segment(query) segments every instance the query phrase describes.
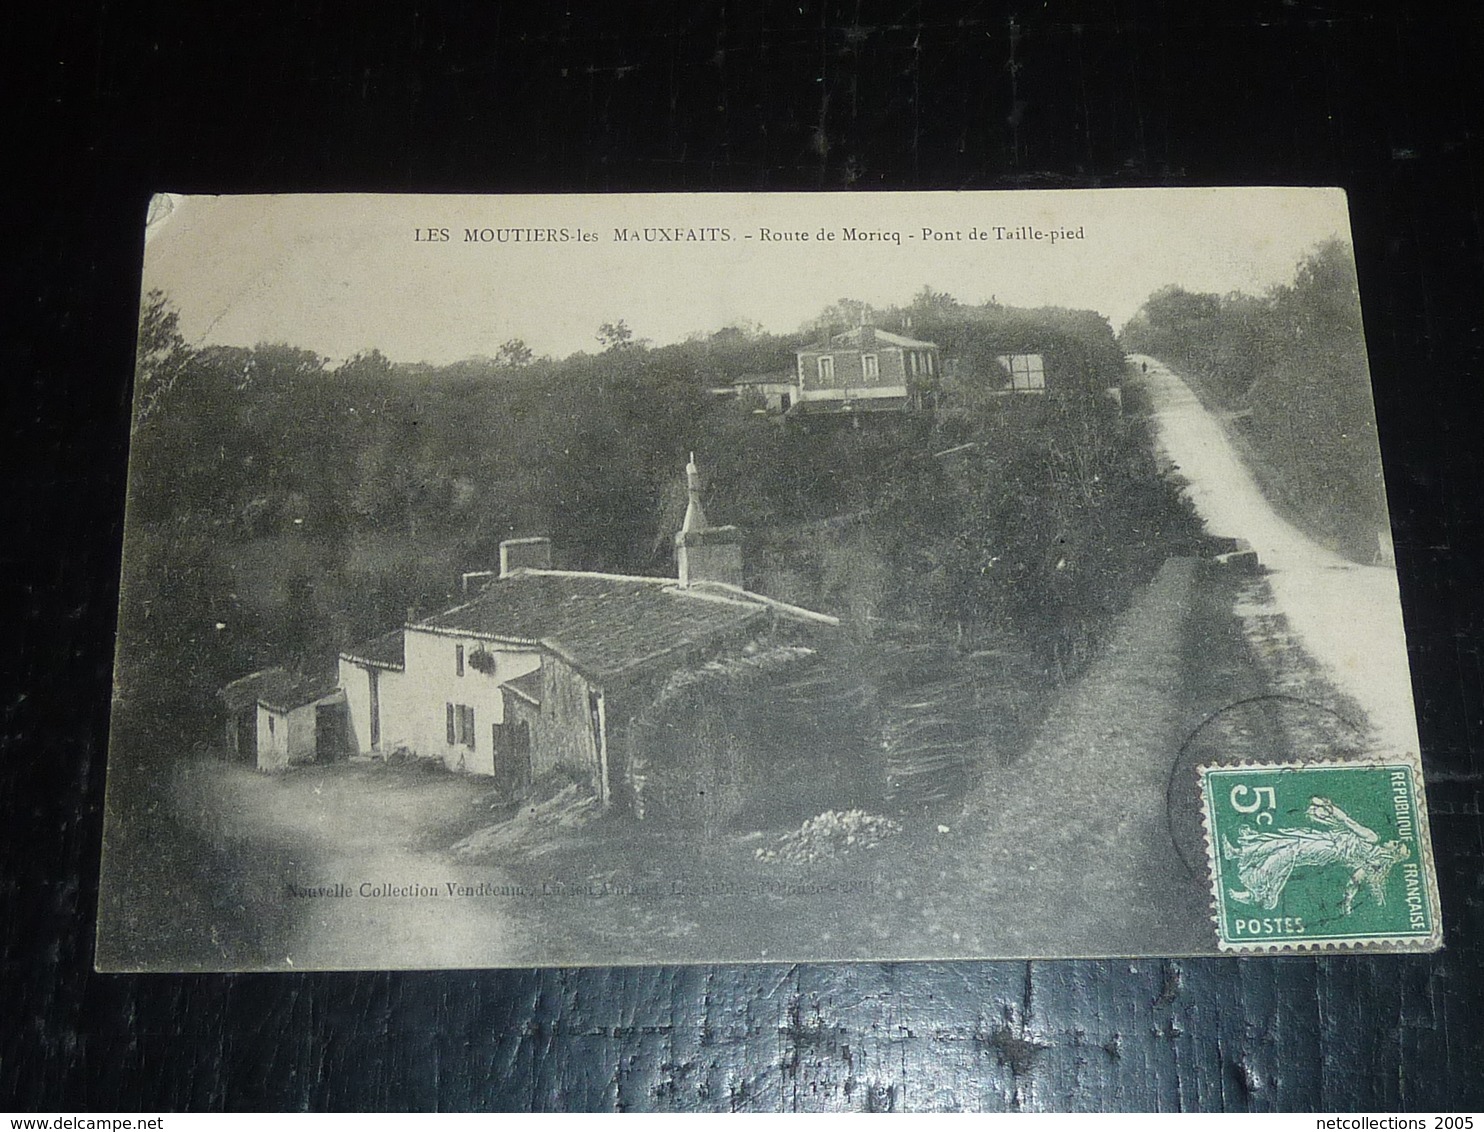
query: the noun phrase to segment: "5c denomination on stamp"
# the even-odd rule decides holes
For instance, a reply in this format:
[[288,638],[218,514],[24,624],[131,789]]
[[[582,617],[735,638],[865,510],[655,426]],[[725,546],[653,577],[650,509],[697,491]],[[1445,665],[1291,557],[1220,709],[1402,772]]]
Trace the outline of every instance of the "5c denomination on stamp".
[[1336,762],[1202,766],[1199,772],[1218,946],[1224,951],[1259,951],[1388,946],[1436,946],[1440,933],[1436,893],[1426,861],[1425,813],[1419,805],[1419,776],[1412,762],[1375,764]]

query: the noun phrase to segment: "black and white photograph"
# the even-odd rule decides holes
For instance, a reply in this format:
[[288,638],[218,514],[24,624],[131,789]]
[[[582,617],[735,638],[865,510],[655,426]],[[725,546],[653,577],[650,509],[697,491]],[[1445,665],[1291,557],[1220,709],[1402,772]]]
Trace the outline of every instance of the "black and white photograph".
[[1225,951],[1434,950],[1441,939],[1417,729],[1345,196],[1334,188],[1213,188],[851,194],[155,196],[145,234],[95,963],[101,971],[242,971],[1214,955]]

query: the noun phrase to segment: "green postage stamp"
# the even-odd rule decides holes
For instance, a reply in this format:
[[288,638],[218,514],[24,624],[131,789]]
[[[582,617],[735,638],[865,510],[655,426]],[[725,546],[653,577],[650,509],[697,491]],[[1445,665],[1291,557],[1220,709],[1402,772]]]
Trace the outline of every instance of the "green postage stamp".
[[1203,766],[1199,771],[1213,894],[1213,917],[1222,951],[1254,952],[1363,947],[1382,943],[1390,947],[1437,947],[1440,936],[1437,896],[1427,858],[1429,847],[1417,770],[1410,762],[1372,764],[1327,762]]

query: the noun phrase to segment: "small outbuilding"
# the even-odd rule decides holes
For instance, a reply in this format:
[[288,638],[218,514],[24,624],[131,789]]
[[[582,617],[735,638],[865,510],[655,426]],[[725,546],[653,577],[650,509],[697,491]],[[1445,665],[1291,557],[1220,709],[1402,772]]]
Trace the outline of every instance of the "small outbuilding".
[[278,666],[253,673],[229,684],[219,692],[226,711],[226,748],[233,761],[250,764],[261,770],[277,770],[298,764],[333,761],[350,755],[352,748],[344,692],[338,685],[335,675],[321,676],[296,675]]
[[769,415],[785,414],[791,409],[798,394],[798,383],[793,373],[785,371],[778,373],[745,375],[733,381],[732,387],[738,397],[759,404],[759,411]]

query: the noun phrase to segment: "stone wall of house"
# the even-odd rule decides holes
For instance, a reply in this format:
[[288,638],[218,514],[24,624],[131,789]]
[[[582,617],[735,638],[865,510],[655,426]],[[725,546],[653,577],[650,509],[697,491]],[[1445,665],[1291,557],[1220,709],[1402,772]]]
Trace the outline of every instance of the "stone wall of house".
[[286,717],[281,713],[272,711],[260,703],[257,707],[257,754],[256,765],[259,770],[280,770],[288,765]]
[[351,741],[357,753],[366,754],[372,752],[371,725],[371,697],[370,688],[373,672],[379,683],[382,670],[360,665],[341,657],[337,666],[337,680],[346,697]]
[[628,797],[619,797],[639,818],[719,830],[745,822],[803,819],[825,809],[858,804],[878,773],[860,724],[858,707],[842,692],[831,661],[776,647],[767,650],[780,662],[749,669],[765,653],[730,654],[715,664],[683,671],[649,695],[648,703],[630,716],[615,749],[622,753],[612,763],[623,768],[619,781]]
[[693,823],[708,829],[723,829],[738,818],[748,797],[764,785],[763,767],[748,749],[750,736],[745,734],[737,704],[728,696],[694,699],[680,716],[688,723],[682,749],[672,752],[672,760],[656,778],[652,804],[659,815]]
[[530,785],[533,775],[533,761],[542,723],[541,708],[505,689],[505,720],[503,726],[511,730],[525,726],[526,748],[522,756],[514,747],[514,735],[507,737],[506,748],[495,752],[494,776],[496,788],[514,795]]
[[594,718],[594,697],[601,695],[601,689],[568,664],[556,657],[548,655],[543,659],[542,670],[540,719],[532,744],[532,774],[536,777],[559,770],[574,774],[598,787],[600,772],[597,730]]

